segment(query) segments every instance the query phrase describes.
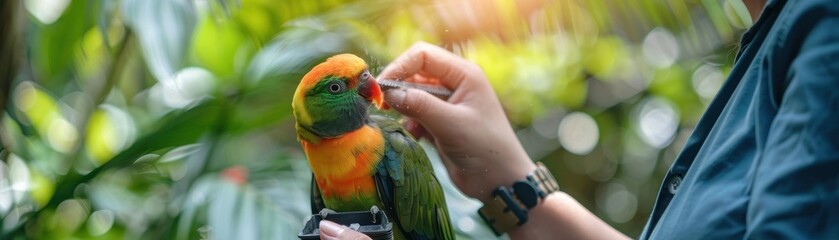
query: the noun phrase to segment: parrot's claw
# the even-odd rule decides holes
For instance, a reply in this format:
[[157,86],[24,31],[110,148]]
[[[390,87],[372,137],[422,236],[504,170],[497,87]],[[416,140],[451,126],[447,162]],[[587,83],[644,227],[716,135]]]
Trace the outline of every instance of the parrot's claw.
[[380,209],[376,206],[375,205],[370,208],[370,211],[372,215],[372,222],[375,223],[376,223],[377,219],[377,215],[380,211]]
[[337,213],[336,211],[326,208],[324,208],[320,210],[319,215],[323,218],[321,219],[326,219],[329,214]]

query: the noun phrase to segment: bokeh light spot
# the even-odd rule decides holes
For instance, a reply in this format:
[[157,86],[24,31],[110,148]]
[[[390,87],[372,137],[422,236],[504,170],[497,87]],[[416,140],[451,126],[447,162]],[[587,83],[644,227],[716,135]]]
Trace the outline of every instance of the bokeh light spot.
[[36,19],[42,23],[46,24],[50,24],[56,21],[62,14],[68,6],[71,0],[25,0],[24,3],[25,7]]
[[186,106],[192,102],[212,92],[215,86],[215,79],[213,74],[205,69],[196,67],[191,67],[183,69],[176,74],[172,81],[162,81],[162,90],[161,94],[163,98],[163,103],[172,108],[181,108]]
[[669,31],[662,28],[656,28],[649,33],[644,39],[642,47],[643,54],[648,63],[654,66],[661,68],[668,67],[674,63],[680,54],[679,45],[675,37]]
[[33,199],[38,206],[45,206],[53,195],[55,188],[54,180],[40,173],[34,168],[31,174],[31,181],[32,185],[31,190],[31,195]]
[[100,165],[104,163],[117,153],[125,148],[132,142],[135,137],[136,131],[134,122],[128,114],[121,109],[111,105],[103,105],[94,112],[89,121],[87,129],[87,143],[85,146],[87,151],[91,156],[95,164]]
[[475,222],[472,218],[468,217],[461,217],[457,222],[457,228],[464,232],[472,232],[475,228]]
[[628,190],[625,185],[618,182],[613,182],[608,184],[598,191],[596,202],[599,208],[604,211],[609,220],[618,223],[625,223],[632,219],[637,214],[638,201],[636,195]]
[[665,99],[653,97],[645,99],[639,106],[641,106],[636,110],[637,114],[637,125],[636,129],[637,133],[643,141],[653,147],[661,149],[667,146],[673,139],[677,129],[679,121],[679,117],[673,105]]
[[80,200],[70,199],[72,200],[66,200],[60,203],[56,210],[55,220],[58,222],[57,226],[69,232],[73,232],[80,227],[87,217],[88,213],[86,208]]
[[558,135],[560,143],[565,149],[572,153],[579,155],[585,155],[592,151],[596,145],[599,139],[599,130],[597,124],[592,117],[585,113],[579,112],[575,112],[567,115],[559,124]]
[[611,193],[606,200],[606,211],[611,220],[615,222],[622,223],[631,220],[634,216],[637,210],[637,200],[636,196],[625,190],[624,190]]
[[[21,192],[28,191],[31,187],[30,174],[29,169],[22,159],[15,155],[10,155],[9,172],[10,184],[11,190]],[[16,196],[15,202],[18,202],[20,196]]]
[[31,125],[35,127],[39,134],[43,135],[47,135],[49,125],[54,118],[59,117],[58,107],[54,99],[47,93],[35,87],[35,85],[28,81],[26,81],[19,84],[15,90],[15,105],[19,110],[23,112],[26,118],[22,120],[27,120]]
[[55,150],[66,153],[71,151],[75,146],[78,139],[78,133],[77,128],[63,118],[58,117],[52,119],[48,129],[48,140],[50,144]]
[[27,82],[23,82],[16,87],[15,94],[15,100],[14,102],[16,107],[20,110],[24,112],[28,111],[34,106],[37,99],[35,96],[35,88],[31,83]]
[[114,221],[114,214],[112,211],[105,209],[107,210],[100,210],[96,211],[90,215],[88,222],[87,227],[88,232],[93,236],[98,236],[103,234],[109,231],[113,225]]
[[712,99],[716,94],[723,82],[725,77],[722,71],[716,67],[705,64],[698,68],[694,73],[692,77],[692,84],[698,95],[706,99]]

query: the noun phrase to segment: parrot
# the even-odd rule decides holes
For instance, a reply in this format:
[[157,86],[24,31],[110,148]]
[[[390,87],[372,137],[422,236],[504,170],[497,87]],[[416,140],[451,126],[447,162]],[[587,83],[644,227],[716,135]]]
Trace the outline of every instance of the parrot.
[[397,119],[370,113],[371,104],[380,109],[384,107],[382,91],[376,80],[370,73],[364,60],[354,54],[338,54],[313,67],[301,80],[292,99],[292,114],[295,119],[296,133],[312,171],[311,200],[313,214],[321,213],[325,210],[338,212],[355,211],[376,211],[381,208],[394,224],[394,239],[455,239],[441,185],[435,175],[427,155],[418,143],[402,126]]

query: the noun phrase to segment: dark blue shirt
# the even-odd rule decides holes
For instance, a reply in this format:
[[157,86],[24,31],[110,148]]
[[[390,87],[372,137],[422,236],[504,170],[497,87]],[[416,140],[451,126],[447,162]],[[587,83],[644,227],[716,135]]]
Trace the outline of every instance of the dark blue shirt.
[[731,74],[710,105],[664,179],[654,209],[640,239],[839,239],[839,91],[839,1],[821,0],[770,0],[755,25],[744,35]]

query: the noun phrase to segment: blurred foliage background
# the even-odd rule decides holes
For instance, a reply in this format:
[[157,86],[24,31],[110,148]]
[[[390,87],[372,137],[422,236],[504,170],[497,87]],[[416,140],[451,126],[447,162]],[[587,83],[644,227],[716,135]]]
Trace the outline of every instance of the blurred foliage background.
[[[294,133],[290,109],[291,97],[299,79],[315,64],[336,53],[351,52],[367,59],[375,73],[417,40],[437,44],[478,63],[484,68],[530,156],[547,164],[559,179],[562,188],[603,219],[630,236],[637,236],[646,222],[662,177],[730,69],[740,34],[752,23],[744,6],[739,0],[436,0],[354,1],[350,0],[284,1],[260,0],[3,0],[0,20],[0,106],[4,106],[0,127],[0,239],[161,239],[294,239],[308,214],[309,170]],[[480,204],[462,196],[442,173],[452,217],[460,238],[486,239],[493,236],[474,214]],[[436,162],[433,148],[425,145]]]

